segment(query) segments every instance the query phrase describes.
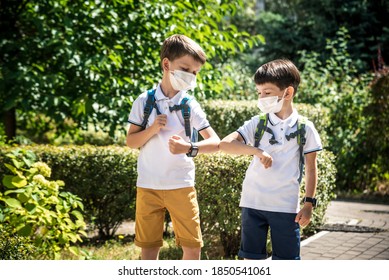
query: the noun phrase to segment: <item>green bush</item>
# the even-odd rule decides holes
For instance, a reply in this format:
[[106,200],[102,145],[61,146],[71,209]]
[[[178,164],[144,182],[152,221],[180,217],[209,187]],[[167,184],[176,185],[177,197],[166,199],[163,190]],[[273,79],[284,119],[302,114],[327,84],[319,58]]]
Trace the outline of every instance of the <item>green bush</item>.
[[127,219],[134,219],[135,215],[136,174],[136,166],[138,151],[129,149],[125,147],[114,146],[98,147],[87,145],[81,146],[64,146],[60,147],[46,146],[36,146],[31,148],[39,156],[41,160],[51,165],[53,172],[52,177],[64,180],[67,190],[77,195],[82,198],[85,206],[85,213],[87,222],[92,226],[91,230],[97,229],[100,239],[107,239],[113,237],[117,229],[122,222]]
[[40,258],[47,258],[51,259],[59,257],[59,252],[64,248],[77,255],[81,254],[77,248],[70,245],[83,240],[80,237],[87,234],[84,232],[85,224],[82,213],[83,206],[81,200],[76,196],[68,192],[62,192],[63,182],[58,180],[54,181],[50,181],[45,179],[51,175],[51,170],[46,163],[36,161],[36,155],[30,151],[20,149],[16,149],[11,152],[6,154],[4,166],[9,171],[3,173],[2,184],[0,187],[0,222],[7,224],[13,229],[13,233],[17,233],[18,235],[31,237],[38,249],[36,256]]
[[372,193],[389,196],[389,126],[387,125],[389,117],[389,68],[386,68],[381,75],[377,77],[372,86],[371,95],[372,93],[372,102],[365,109],[365,113],[369,118],[366,129],[366,140],[363,147],[365,152],[365,156],[369,159],[368,163],[364,166],[363,174],[370,188],[367,190]]
[[36,249],[34,244],[30,237],[21,236],[13,232],[12,228],[6,224],[0,224],[0,260],[24,260],[33,259]]
[[350,39],[348,32],[345,28],[340,28],[334,40],[327,40],[328,60],[321,65],[319,58],[322,54],[315,53],[301,52],[304,69],[302,73],[302,83],[299,89],[304,103],[321,103],[328,108],[329,121],[326,129],[330,145],[327,146],[336,156],[336,167],[338,171],[336,180],[337,190],[343,194],[380,193],[385,195],[389,194],[389,182],[384,178],[389,178],[388,163],[388,128],[387,124],[388,114],[388,79],[383,77],[372,84],[373,73],[357,74],[355,62],[351,58],[348,52],[348,43]]

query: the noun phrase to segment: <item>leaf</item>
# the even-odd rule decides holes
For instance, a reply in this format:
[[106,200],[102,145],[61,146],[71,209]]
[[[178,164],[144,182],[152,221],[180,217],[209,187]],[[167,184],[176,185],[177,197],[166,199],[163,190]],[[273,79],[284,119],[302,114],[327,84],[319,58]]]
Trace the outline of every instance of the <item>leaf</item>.
[[12,208],[20,208],[22,207],[20,202],[16,199],[12,198],[8,198],[4,200],[6,204]]
[[33,204],[30,203],[25,206],[25,207],[30,214],[33,214],[36,210],[36,206],[37,205]]
[[70,213],[75,216],[78,220],[83,220],[83,215],[78,211],[75,210]]
[[4,195],[7,195],[11,193],[23,193],[27,190],[25,189],[16,189],[14,190],[10,190],[5,192]]
[[3,178],[2,182],[5,187],[12,189],[14,189],[14,185],[12,183],[12,178],[15,176],[11,175],[5,175]]
[[30,236],[32,232],[32,226],[29,224],[26,225],[17,232],[22,236]]
[[70,246],[69,249],[70,252],[75,255],[78,256],[80,252],[78,247],[72,246]]
[[12,185],[18,188],[21,188],[27,185],[28,182],[27,181],[25,177],[23,176],[24,177],[17,176],[13,176],[12,181]]
[[15,159],[12,159],[12,161],[15,167],[19,169],[23,167],[24,163],[23,165],[23,162],[21,162]]
[[16,168],[12,165],[5,163],[4,165],[11,171],[15,174],[16,174],[17,170],[17,168]]

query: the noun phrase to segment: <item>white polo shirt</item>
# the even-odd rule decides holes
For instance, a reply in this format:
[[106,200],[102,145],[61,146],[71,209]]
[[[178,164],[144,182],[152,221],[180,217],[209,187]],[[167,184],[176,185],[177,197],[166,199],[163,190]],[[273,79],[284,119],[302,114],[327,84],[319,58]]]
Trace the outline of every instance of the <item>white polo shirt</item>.
[[[192,158],[188,157],[184,154],[173,155],[169,150],[168,141],[171,136],[178,135],[189,142],[190,140],[185,134],[184,120],[181,111],[176,111],[170,112],[169,107],[181,104],[182,98],[191,96],[185,91],[180,91],[174,97],[170,99],[164,95],[159,84],[155,92],[156,104],[160,112],[167,115],[167,124],[142,147],[141,146],[137,164],[138,177],[136,186],[140,187],[161,190],[175,189],[194,186],[195,174],[195,166]],[[205,114],[196,100],[192,100],[189,104],[191,110],[190,117],[190,125],[199,131],[210,126]],[[134,102],[129,117],[129,123],[141,126],[143,121],[144,109],[147,99],[147,92],[143,92]],[[153,124],[157,114],[154,108],[148,120],[147,127]]]
[[[278,143],[272,145],[268,142],[272,135],[265,131],[258,147],[271,155],[273,159],[272,167],[265,169],[261,163],[258,157],[254,156],[252,161],[248,168],[243,184],[240,206],[260,210],[288,213],[297,213],[299,210],[299,184],[298,180],[300,173],[299,163],[300,159],[299,148],[297,141],[297,137],[293,138],[288,141],[285,136],[297,130],[298,113],[295,109],[292,114],[287,119],[283,120],[279,118],[273,113],[269,114],[268,126],[273,132]],[[322,146],[319,135],[312,122],[307,121],[306,126],[306,143],[304,146],[304,154],[322,150]],[[259,116],[255,116],[250,120],[245,122],[237,131],[243,138],[246,144],[254,146],[255,141],[254,136],[259,120]]]

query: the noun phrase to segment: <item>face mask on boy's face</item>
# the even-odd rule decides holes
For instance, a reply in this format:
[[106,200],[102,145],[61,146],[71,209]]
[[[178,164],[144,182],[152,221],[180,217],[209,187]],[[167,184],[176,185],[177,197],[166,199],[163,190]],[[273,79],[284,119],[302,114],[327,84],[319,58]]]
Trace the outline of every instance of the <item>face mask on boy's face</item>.
[[283,105],[284,99],[284,94],[280,101],[278,101],[279,97],[278,96],[274,96],[259,98],[257,106],[263,113],[277,113],[281,111]]
[[171,84],[173,88],[174,89],[178,91],[183,90],[190,90],[195,88],[196,86],[196,76],[193,74],[184,71],[178,70],[173,70],[175,71],[170,71],[169,75]]

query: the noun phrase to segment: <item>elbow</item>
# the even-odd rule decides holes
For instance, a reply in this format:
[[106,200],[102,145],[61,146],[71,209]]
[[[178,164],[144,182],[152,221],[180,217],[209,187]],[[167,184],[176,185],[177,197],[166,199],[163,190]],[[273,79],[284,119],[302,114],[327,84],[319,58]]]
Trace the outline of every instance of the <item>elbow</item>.
[[133,141],[132,141],[128,138],[127,137],[126,142],[127,147],[132,148],[130,149],[135,149],[140,148],[138,147],[136,145],[135,146]]
[[225,151],[226,147],[228,143],[227,140],[226,142],[224,138],[221,142],[220,140],[219,146],[219,150],[224,151]]

